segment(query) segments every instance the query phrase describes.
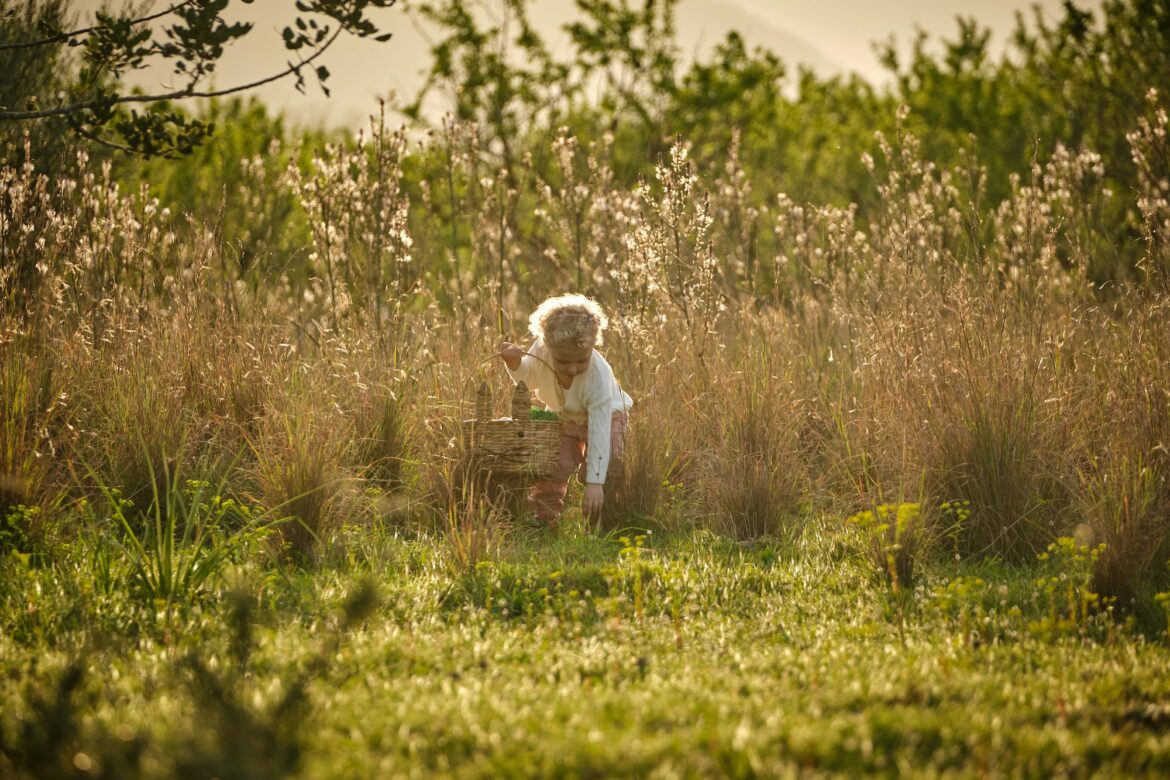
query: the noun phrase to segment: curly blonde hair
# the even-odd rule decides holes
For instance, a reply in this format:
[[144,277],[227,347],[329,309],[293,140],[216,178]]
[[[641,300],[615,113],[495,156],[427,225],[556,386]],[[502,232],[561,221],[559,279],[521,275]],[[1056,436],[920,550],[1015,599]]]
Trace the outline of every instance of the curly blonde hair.
[[529,330],[532,335],[553,346],[570,346],[583,347],[600,346],[603,342],[603,333],[609,321],[597,302],[581,294],[564,294],[548,298],[542,302],[529,318]]

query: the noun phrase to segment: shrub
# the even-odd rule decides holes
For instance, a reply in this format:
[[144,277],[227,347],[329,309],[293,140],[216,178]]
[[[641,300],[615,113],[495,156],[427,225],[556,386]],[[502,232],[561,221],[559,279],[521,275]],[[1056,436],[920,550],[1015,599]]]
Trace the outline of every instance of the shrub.
[[274,537],[281,553],[302,561],[312,556],[331,529],[337,527],[344,515],[345,486],[349,478],[343,465],[352,440],[352,423],[317,400],[317,392],[328,398],[328,389],[315,387],[309,380],[294,380],[292,388],[274,394],[251,448],[255,461],[251,474],[257,490],[257,502],[287,519],[278,526]]
[[708,400],[711,430],[701,463],[702,494],[715,529],[741,539],[751,539],[766,535],[778,535],[793,538],[799,532],[798,518],[799,508],[809,495],[809,483],[805,468],[806,459],[800,443],[799,425],[804,416],[801,405],[794,397],[792,384],[772,363],[771,354],[753,344],[740,365],[729,371],[725,384],[715,385]]
[[933,473],[934,495],[970,501],[970,517],[955,533],[956,548],[962,557],[995,556],[1018,562],[1026,560],[1044,548],[1054,535],[1055,523],[1061,522],[1062,490],[1058,473],[1049,459],[1060,451],[1044,439],[1045,433],[1034,400],[1029,397],[1016,398],[1006,395],[987,400],[987,406],[978,405],[966,416],[949,426],[946,438],[939,442],[938,461]]
[[1093,590],[1093,570],[1103,550],[1103,544],[1092,547],[1078,542],[1070,537],[1060,537],[1037,556],[1042,566],[1041,575],[1036,581],[1038,598],[1044,615],[1028,624],[1031,631],[1050,640],[1066,636],[1085,637],[1100,625],[1099,617],[1110,602]]
[[[672,443],[667,433],[650,418],[642,419],[640,409],[632,415],[625,434],[625,449],[622,457],[611,460],[605,484],[605,499],[598,523],[598,528],[602,533],[633,526],[644,527],[655,522],[664,486],[670,472]],[[649,408],[647,414],[654,414]]]
[[55,502],[57,491],[53,483],[60,475],[53,472],[60,468],[56,450],[60,440],[61,420],[65,415],[54,362],[38,354],[40,345],[22,337],[0,340],[0,522],[8,526],[11,518],[10,541],[15,543],[18,535],[26,543],[30,536],[39,536],[41,528],[32,520],[39,514],[32,509],[47,507]]
[[89,510],[112,521],[119,532],[115,537],[131,567],[131,592],[139,597],[142,604],[153,608],[162,605],[168,610],[190,606],[212,585],[241,546],[262,534],[267,526],[266,516],[223,495],[225,491],[224,480],[214,486],[203,480],[186,479],[181,471],[166,467],[162,475],[152,476],[151,484],[157,486],[148,505],[131,514],[134,505],[117,490],[99,483],[104,501]]
[[910,589],[913,585],[917,566],[921,555],[929,540],[929,525],[921,510],[921,503],[898,503],[894,504],[880,504],[873,509],[858,513],[848,518],[848,522],[860,528],[866,541],[868,555],[878,574],[897,592]]

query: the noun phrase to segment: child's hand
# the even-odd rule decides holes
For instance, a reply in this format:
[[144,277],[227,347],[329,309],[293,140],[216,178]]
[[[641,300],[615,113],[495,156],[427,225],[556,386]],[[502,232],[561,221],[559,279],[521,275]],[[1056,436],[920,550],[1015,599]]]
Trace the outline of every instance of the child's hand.
[[506,341],[504,341],[499,344],[498,352],[510,370],[515,371],[519,370],[525,352],[521,347]]
[[582,507],[582,511],[588,518],[593,519],[600,513],[604,500],[604,492],[603,485],[598,483],[590,483],[585,486]]

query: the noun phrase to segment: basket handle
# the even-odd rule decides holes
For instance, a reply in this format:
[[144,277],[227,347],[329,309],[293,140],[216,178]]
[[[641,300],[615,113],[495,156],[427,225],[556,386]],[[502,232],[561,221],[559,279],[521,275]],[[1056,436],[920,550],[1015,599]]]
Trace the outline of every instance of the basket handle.
[[[494,405],[492,395],[486,380],[482,380],[476,390],[475,410],[475,419],[482,420],[490,419]],[[511,410],[513,419],[523,418],[529,411],[531,404],[531,397],[529,388],[525,385],[523,393],[524,401],[519,400],[521,383],[517,384],[512,396]],[[463,393],[466,393],[467,385],[475,378],[478,369],[498,358],[502,361],[503,357],[497,352],[493,352],[477,362],[463,384]],[[552,365],[539,356],[531,352],[524,351],[522,355],[531,357],[547,366],[556,373]]]

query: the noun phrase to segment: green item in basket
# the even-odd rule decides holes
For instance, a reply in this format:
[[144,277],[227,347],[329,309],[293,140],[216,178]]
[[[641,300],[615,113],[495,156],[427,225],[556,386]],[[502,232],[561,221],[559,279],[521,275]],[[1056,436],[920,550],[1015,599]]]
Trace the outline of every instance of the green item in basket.
[[530,419],[537,420],[549,420],[554,421],[560,419],[554,411],[543,409],[536,407],[531,407]]

